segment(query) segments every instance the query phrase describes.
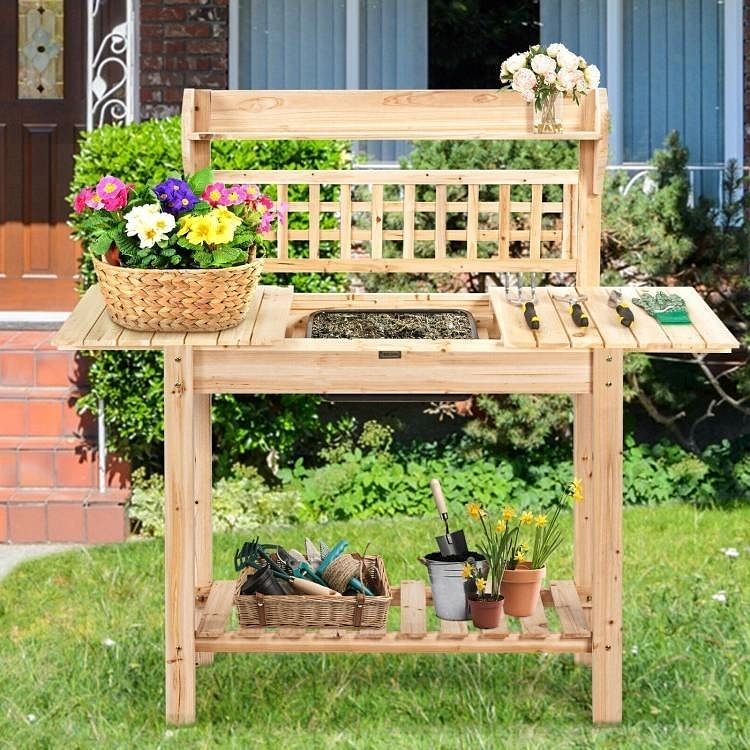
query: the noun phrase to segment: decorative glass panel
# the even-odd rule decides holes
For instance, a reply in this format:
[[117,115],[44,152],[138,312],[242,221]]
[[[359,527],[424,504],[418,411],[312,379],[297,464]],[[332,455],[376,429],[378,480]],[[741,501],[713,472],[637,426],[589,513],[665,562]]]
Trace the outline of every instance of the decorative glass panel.
[[18,98],[23,99],[63,99],[63,0],[18,0],[19,31],[18,36]]

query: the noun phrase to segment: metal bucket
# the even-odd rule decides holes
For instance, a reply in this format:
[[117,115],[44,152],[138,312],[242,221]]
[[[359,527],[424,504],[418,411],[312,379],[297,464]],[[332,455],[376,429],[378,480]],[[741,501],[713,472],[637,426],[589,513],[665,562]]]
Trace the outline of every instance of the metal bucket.
[[[471,619],[468,601],[468,596],[475,593],[475,586],[472,579],[465,579],[462,574],[465,561],[446,561],[439,552],[433,552],[421,559],[427,567],[432,591],[433,603],[437,617],[445,620],[462,621]],[[482,565],[485,578],[488,567],[484,557],[476,552],[470,552],[468,556],[473,558],[478,563]]]

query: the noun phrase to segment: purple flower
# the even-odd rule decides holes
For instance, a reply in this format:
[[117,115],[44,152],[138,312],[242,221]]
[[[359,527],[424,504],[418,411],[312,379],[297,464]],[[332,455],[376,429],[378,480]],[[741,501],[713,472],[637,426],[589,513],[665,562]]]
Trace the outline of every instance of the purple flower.
[[168,178],[157,185],[153,189],[164,209],[175,215],[191,210],[199,200],[185,181],[177,178]]

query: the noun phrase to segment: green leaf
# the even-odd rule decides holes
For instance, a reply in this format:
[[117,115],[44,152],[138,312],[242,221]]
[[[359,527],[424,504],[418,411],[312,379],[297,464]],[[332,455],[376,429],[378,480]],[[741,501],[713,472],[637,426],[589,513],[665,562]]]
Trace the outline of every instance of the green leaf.
[[212,183],[213,175],[211,168],[205,168],[188,177],[187,181],[194,193],[199,196],[203,193],[208,184]]

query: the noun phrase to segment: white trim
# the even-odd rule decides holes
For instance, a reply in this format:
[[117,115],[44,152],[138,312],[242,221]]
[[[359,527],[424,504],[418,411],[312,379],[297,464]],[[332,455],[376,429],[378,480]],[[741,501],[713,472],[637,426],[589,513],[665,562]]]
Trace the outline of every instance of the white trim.
[[724,157],[725,163],[732,159],[737,160],[738,164],[743,164],[744,138],[743,105],[743,35],[742,0],[724,0]]
[[346,19],[345,40],[345,58],[346,62],[345,83],[346,89],[355,90],[360,88],[359,40],[360,36],[360,5],[359,0],[346,0],[345,15]]
[[607,0],[606,5],[606,83],[611,126],[609,141],[609,164],[618,164],[622,162],[624,149],[623,129],[624,131],[623,108],[623,13],[622,0]]
[[228,33],[228,85],[229,89],[235,89],[239,88],[239,0],[229,0]]

